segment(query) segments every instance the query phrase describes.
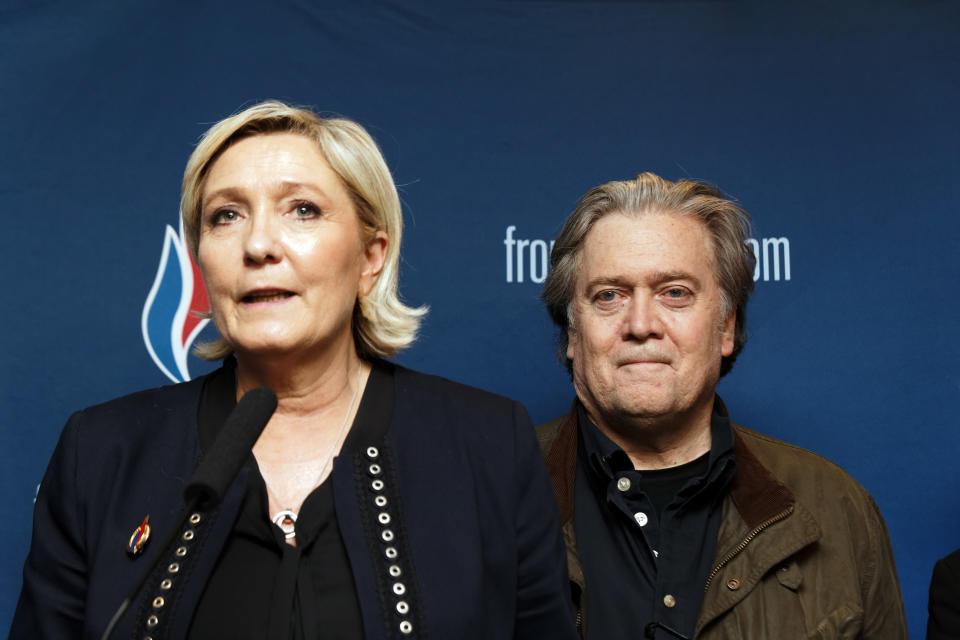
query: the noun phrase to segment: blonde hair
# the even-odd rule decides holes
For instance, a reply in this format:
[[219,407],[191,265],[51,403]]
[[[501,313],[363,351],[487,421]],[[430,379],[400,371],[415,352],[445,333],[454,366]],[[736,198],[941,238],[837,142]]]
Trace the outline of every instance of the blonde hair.
[[571,325],[570,310],[580,263],[581,248],[591,228],[600,218],[613,213],[635,215],[662,213],[695,217],[705,226],[712,241],[714,270],[721,297],[721,312],[723,319],[736,310],[733,353],[722,358],[720,376],[728,373],[746,342],[746,305],[754,286],[753,274],[754,255],[745,242],[750,234],[750,215],[711,185],[691,180],[668,181],[650,172],[644,172],[630,180],[609,182],[592,189],[583,196],[563,227],[551,253],[551,269],[545,283],[542,298],[552,319],[559,329],[558,352],[570,372],[573,363],[566,356],[568,337],[567,332]]
[[[424,306],[412,308],[402,303],[397,295],[402,219],[400,200],[389,170],[377,144],[361,125],[346,118],[324,118],[306,109],[293,107],[278,101],[265,101],[248,108],[215,124],[203,136],[187,162],[182,184],[181,213],[185,237],[191,254],[197,259],[202,209],[202,194],[210,168],[225,150],[239,140],[259,135],[290,132],[313,140],[330,166],[342,181],[353,201],[365,239],[371,239],[377,230],[384,230],[389,239],[384,266],[372,290],[355,303],[352,327],[357,352],[363,358],[390,357],[414,342],[422,318],[429,309]],[[199,357],[210,360],[222,359],[232,353],[232,348],[220,337],[216,341],[197,345],[194,350]]]

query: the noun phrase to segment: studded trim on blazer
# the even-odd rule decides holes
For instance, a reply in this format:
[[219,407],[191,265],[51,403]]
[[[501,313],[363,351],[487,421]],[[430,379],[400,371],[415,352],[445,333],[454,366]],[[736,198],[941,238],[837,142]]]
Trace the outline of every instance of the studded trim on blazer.
[[355,457],[354,475],[362,524],[372,559],[386,638],[402,640],[427,638],[418,585],[414,571],[411,552],[404,524],[393,462],[388,448],[380,444],[366,447],[361,455]]
[[170,619],[177,607],[182,591],[182,586],[188,582],[193,566],[193,560],[199,556],[206,538],[205,534],[216,517],[218,510],[207,511],[193,510],[186,519],[172,545],[163,551],[163,558],[144,586],[138,607],[137,620],[133,636],[134,640],[159,640],[168,636]]

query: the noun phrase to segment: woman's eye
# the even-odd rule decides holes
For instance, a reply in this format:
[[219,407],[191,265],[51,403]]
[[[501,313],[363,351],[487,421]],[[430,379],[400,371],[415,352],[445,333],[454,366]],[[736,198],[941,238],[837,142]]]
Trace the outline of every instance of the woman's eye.
[[317,217],[320,215],[319,209],[311,203],[307,202],[296,203],[292,211],[292,212],[297,219],[309,219]]
[[228,224],[234,221],[239,217],[236,211],[228,209],[222,209],[214,212],[211,216],[211,220],[212,224]]

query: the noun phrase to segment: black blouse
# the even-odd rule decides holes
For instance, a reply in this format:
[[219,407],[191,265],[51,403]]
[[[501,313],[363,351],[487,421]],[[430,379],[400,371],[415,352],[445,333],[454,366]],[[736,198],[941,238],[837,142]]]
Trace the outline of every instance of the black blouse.
[[[363,637],[361,615],[354,582],[345,547],[338,527],[331,482],[329,477],[304,500],[296,524],[297,548],[285,543],[283,532],[269,519],[266,487],[252,454],[248,463],[251,471],[247,493],[237,521],[215,567],[194,615],[189,634],[190,639],[229,638],[239,640],[289,638],[298,640],[317,639],[358,639]],[[371,441],[381,439],[389,424],[394,404],[393,370],[389,363],[375,362],[353,423],[340,454],[354,453]],[[229,363],[208,379],[202,391],[198,419],[202,448],[207,450],[236,403],[235,364]]]

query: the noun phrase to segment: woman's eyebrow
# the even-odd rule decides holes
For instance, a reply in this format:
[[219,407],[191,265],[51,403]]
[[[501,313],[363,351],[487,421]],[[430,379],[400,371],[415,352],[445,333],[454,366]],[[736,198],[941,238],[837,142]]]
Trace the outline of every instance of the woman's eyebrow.
[[243,200],[242,190],[236,187],[224,187],[203,195],[202,201],[205,203],[218,198],[229,200]]
[[[312,183],[292,180],[282,180],[273,185],[271,189],[275,197],[284,197],[300,191],[309,191],[322,197],[327,197],[326,192],[317,185]],[[218,199],[237,201],[245,201],[244,188],[236,186],[225,186],[202,196],[205,203]]]
[[311,191],[320,195],[326,197],[326,192],[317,185],[309,182],[301,182],[293,180],[283,180],[278,182],[274,188],[274,192],[280,196],[284,196],[303,190]]

